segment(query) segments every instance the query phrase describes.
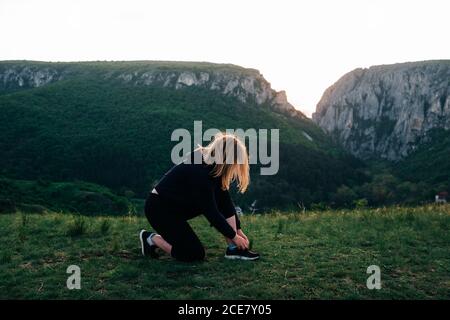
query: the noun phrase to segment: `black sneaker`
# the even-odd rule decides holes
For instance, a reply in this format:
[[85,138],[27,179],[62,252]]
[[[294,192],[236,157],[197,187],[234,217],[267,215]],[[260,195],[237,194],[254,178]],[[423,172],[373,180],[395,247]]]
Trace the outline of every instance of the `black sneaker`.
[[159,256],[156,252],[157,246],[155,245],[149,245],[147,241],[148,237],[155,233],[153,233],[145,230],[141,230],[139,237],[141,245],[141,251],[143,256],[149,256],[153,258],[158,258]]
[[227,248],[225,256],[226,259],[232,259],[252,261],[260,258],[260,255],[247,249],[245,250],[241,250],[237,248],[232,249],[228,248]]

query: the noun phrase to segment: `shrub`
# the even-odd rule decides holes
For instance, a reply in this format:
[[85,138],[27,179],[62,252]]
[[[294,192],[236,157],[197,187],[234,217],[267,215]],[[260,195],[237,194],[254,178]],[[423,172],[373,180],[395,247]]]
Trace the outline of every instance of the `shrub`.
[[320,203],[312,203],[311,206],[311,210],[316,211],[325,211],[330,209],[330,208],[327,204],[323,202],[318,202]]
[[41,214],[46,212],[49,211],[47,208],[41,205],[35,204],[19,204],[18,207],[19,210],[23,212],[30,213],[39,213]]
[[109,220],[104,219],[104,221],[103,219],[100,225],[100,230],[101,234],[105,235],[106,234],[109,232],[111,225],[109,221]]
[[134,192],[131,190],[125,190],[123,193],[126,198],[129,199],[134,198],[136,196],[135,192]]
[[355,208],[366,208],[368,205],[368,200],[364,198],[360,199],[358,199],[353,201],[353,205],[354,203]]
[[85,233],[86,231],[86,224],[85,219],[81,216],[77,216],[69,225],[68,227],[67,234],[68,235],[72,237],[79,236]]

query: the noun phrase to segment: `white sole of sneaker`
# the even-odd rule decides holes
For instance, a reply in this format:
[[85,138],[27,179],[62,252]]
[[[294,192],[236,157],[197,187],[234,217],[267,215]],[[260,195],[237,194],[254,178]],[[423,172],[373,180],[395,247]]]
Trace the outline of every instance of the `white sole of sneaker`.
[[252,261],[257,260],[260,258],[258,257],[250,258],[248,257],[232,255],[226,255],[224,256],[226,259],[233,260],[239,260]]
[[143,256],[145,256],[144,245],[143,233],[147,230],[145,230],[144,229],[140,231],[139,236],[140,241],[141,245],[141,251]]

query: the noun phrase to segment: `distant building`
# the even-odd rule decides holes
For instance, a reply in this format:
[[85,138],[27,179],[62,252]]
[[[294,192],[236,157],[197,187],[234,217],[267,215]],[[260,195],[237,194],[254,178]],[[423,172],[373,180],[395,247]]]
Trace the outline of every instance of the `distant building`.
[[436,195],[435,196],[435,203],[447,203],[448,192],[440,192]]

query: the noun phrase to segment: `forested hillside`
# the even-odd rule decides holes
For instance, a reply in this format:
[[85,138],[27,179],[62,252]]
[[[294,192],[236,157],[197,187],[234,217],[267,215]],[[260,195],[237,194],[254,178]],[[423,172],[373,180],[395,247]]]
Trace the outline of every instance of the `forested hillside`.
[[201,120],[204,128],[280,129],[280,171],[275,176],[260,176],[256,165],[252,170],[252,184],[247,194],[237,198],[237,204],[245,206],[257,199],[260,207],[284,207],[330,200],[337,188],[343,184],[352,185],[365,181],[361,163],[338,148],[312,121],[293,109],[282,93],[272,90],[269,83],[255,70],[235,66],[195,63],[133,62],[50,63],[22,62],[0,62],[0,122],[1,176],[16,179],[55,181],[88,181],[109,187],[121,195],[132,192],[137,197],[143,198],[150,188],[171,165],[170,152],[175,143],[170,140],[172,131],[177,128],[184,128],[192,132],[194,120]]

